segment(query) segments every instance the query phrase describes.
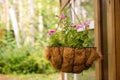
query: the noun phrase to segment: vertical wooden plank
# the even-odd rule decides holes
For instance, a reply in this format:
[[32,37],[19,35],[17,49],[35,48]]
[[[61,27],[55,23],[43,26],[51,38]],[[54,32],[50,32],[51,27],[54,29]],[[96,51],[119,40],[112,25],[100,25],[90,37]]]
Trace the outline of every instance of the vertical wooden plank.
[[103,59],[102,62],[102,80],[108,80],[108,45],[107,40],[108,42],[107,33],[108,35],[107,31],[108,33],[107,28],[107,7],[106,0],[101,0],[100,6],[101,10],[100,13],[101,11],[101,16],[100,14],[101,18],[101,50]]
[[[115,2],[115,28],[116,26],[115,30],[115,34],[116,40],[115,39],[116,45],[116,70],[117,68],[116,72],[116,74],[117,72],[116,77],[117,75],[116,80],[120,80],[120,0],[114,0]],[[114,78],[114,80],[115,80],[115,79]]]
[[[94,0],[94,8],[95,16],[94,14],[95,26],[95,31],[94,29],[95,33],[95,47],[97,47],[97,51],[100,52],[101,52],[101,30],[100,25],[101,27],[100,22],[100,0]],[[96,80],[102,80],[102,67],[101,60],[97,60],[99,61],[96,61],[95,65],[96,69]]]
[[109,78],[108,76],[109,79],[107,80],[116,80],[116,58],[115,55],[116,57],[115,52],[116,52],[115,49],[116,48],[115,45],[115,25],[114,21],[115,23],[114,15],[114,11],[115,13],[114,8],[114,0],[107,0],[107,25],[108,29],[107,27],[108,31],[108,70]]

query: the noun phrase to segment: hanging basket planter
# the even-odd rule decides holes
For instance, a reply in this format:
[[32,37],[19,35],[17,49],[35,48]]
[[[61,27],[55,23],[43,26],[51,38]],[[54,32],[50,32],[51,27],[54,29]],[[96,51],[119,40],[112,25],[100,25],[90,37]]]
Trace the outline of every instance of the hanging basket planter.
[[[48,37],[48,41],[49,45],[48,46],[50,47],[46,47],[45,52],[45,53],[47,60],[49,60],[51,64],[54,68],[63,72],[70,73],[80,73],[84,70],[88,69],[93,63],[93,62],[99,58],[100,58],[100,56],[96,50],[96,47],[90,47],[95,45],[93,44],[91,44],[93,40],[89,34],[90,32],[89,28],[90,22],[86,22],[79,24],[73,24],[70,19],[70,18],[63,14],[59,15],[61,16],[57,16],[60,18],[60,24],[64,25],[63,26],[63,28],[61,30],[57,29],[49,30],[48,34],[47,32]],[[55,46],[57,47],[54,47]],[[66,46],[68,47],[65,47]]]
[[48,47],[45,49],[45,53],[46,57],[50,62],[54,68],[63,72],[72,73],[78,73],[82,72],[82,71],[87,69],[92,65],[95,60],[99,58],[99,54],[96,52],[96,48],[95,47],[91,47],[90,49],[90,47],[86,48],[79,48],[63,47]]

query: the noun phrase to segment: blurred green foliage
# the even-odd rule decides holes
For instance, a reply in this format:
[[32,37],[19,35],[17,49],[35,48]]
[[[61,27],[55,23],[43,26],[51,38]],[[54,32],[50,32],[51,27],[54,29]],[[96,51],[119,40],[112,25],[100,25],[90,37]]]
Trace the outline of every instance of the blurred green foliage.
[[1,43],[0,47],[3,48],[9,48],[10,47],[15,48],[16,46],[15,38],[13,30],[7,31],[9,30],[4,29],[0,29],[3,31],[3,34],[0,35],[4,37],[0,38],[0,43]]
[[23,73],[21,74],[36,73],[51,73],[55,72],[52,68],[51,66],[50,68],[50,63],[46,60],[43,58],[42,49],[35,49],[31,47],[25,46],[27,47],[15,48],[13,50],[12,46],[10,49],[10,47],[8,48],[4,48],[0,49],[0,73],[6,74],[10,74],[13,73],[18,74]]
[[46,0],[48,1],[40,0],[35,0],[35,5],[36,3],[35,8],[35,12],[36,16],[43,16],[43,21],[44,27],[46,31],[49,29],[54,28],[58,20],[56,20],[58,19],[54,16],[59,15],[59,0],[53,0],[55,1],[51,0]]
[[[44,52],[43,52],[46,45],[46,38],[47,38],[46,34],[48,30],[49,29],[55,27],[56,23],[57,19],[56,21],[55,15],[59,13],[59,5],[58,0],[46,0],[48,1],[40,0],[34,0],[34,5],[35,15],[33,19],[31,20],[30,20],[29,5],[28,0],[22,0],[22,8],[23,6],[22,13],[22,21],[23,19],[22,27],[23,27],[22,31],[20,31],[21,45],[21,46],[19,49],[16,45],[16,42],[13,30],[12,25],[11,25],[10,26],[10,30],[6,30],[6,26],[4,25],[2,20],[3,20],[1,15],[0,16],[0,29],[3,29],[4,31],[4,37],[2,38],[0,38],[0,42],[3,44],[0,47],[0,73],[5,74],[12,74],[10,73],[19,74],[38,73],[44,73],[48,74],[56,72],[50,65],[50,63],[46,60],[45,60],[44,56]],[[31,23],[32,23],[35,29],[34,38],[35,39],[34,46],[32,46],[29,44],[25,44],[25,41],[26,37],[30,35],[30,27],[29,27]],[[17,2],[15,4],[13,0],[9,0],[9,3],[10,7],[13,6],[16,8],[15,10],[18,21],[19,23],[19,6],[16,5],[19,5],[19,1],[15,1]],[[43,23],[44,29],[42,33],[42,37],[40,37],[40,33],[38,29],[38,17],[41,16],[43,17]],[[2,9],[1,5],[0,8],[0,15],[2,10]],[[21,32],[24,32],[23,35]],[[10,24],[12,23],[11,22],[10,20]]]
[[36,41],[36,45],[33,47],[30,45],[23,46],[19,48],[17,48],[15,40],[15,35],[14,37],[13,31],[9,31],[4,29],[1,29],[4,31],[4,35],[2,36],[5,36],[1,38],[0,41],[3,44],[0,47],[0,73],[5,74],[22,74],[37,73],[44,73],[48,74],[56,72],[50,65],[50,63],[44,58],[44,54],[43,53],[45,44],[44,39],[40,41]]
[[87,17],[89,20],[94,20],[94,1],[88,0],[85,2],[81,2],[80,6],[81,4],[82,8],[83,6],[86,11]]

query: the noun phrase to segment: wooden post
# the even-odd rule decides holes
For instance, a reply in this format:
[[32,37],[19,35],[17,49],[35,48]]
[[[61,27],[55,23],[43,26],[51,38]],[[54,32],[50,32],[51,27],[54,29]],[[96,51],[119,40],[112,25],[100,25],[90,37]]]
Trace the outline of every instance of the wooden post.
[[[100,12],[100,0],[94,0],[94,9],[95,15],[94,16],[94,20],[95,30],[94,28],[95,34],[95,47],[97,47],[97,51],[100,52],[101,52],[101,24],[100,19],[101,21],[100,15],[101,17]],[[102,63],[101,65],[102,61],[101,60],[97,60],[99,61],[96,61],[95,65],[96,75],[96,80],[102,80]]]
[[116,77],[117,79],[115,80],[120,80],[120,0],[114,0],[115,2],[114,6],[115,4],[115,39],[116,45],[115,43],[116,47]]
[[115,45],[115,19],[114,14],[115,16],[114,5],[114,0],[107,0],[107,25],[108,29],[107,27],[108,31],[108,40],[109,38],[108,43],[108,56],[109,54],[108,59],[108,64],[109,78],[108,76],[109,80],[116,80],[116,65],[115,52],[116,52],[115,49],[116,48]]
[[[120,61],[119,63],[120,57],[119,59],[120,55],[120,26],[120,1],[118,0],[94,0],[95,2],[95,31],[96,35],[95,39],[96,43],[96,47],[102,52],[103,52],[103,59],[102,64],[101,66],[101,62],[97,62],[96,65],[97,73],[96,71],[97,76],[97,80],[119,80],[120,78]],[[108,57],[108,63],[106,59],[106,58]],[[107,4],[107,9],[106,6],[106,2]],[[105,65],[108,64],[108,67]],[[107,21],[106,18],[106,16],[107,17]],[[107,26],[106,24],[107,22]],[[102,65],[102,69],[101,67]],[[107,16],[106,15],[107,13]],[[107,62],[104,62],[105,61]]]
[[107,0],[107,18],[108,22],[107,20],[108,30],[108,58],[109,62],[108,66],[109,65],[108,69],[109,73],[109,80],[119,80],[120,78],[120,35],[119,37],[120,33],[120,21],[119,23],[120,19],[120,0]]

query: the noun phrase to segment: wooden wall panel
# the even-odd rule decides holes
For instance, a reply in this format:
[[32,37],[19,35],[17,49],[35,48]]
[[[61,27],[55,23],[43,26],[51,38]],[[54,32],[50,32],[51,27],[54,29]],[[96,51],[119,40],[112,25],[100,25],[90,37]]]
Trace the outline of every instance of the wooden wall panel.
[[117,79],[115,80],[120,80],[120,0],[114,0],[115,2],[115,28],[116,26],[115,30],[115,34],[116,40],[115,39],[116,45],[116,68],[117,70],[116,71],[117,75],[116,73],[117,78],[116,76]]
[[115,49],[116,51],[115,38],[115,16],[114,18],[115,14],[114,5],[114,0],[107,0],[107,22],[108,36],[108,69],[109,79],[107,80],[116,80],[116,52]]
[[101,0],[100,5],[101,3],[100,9],[101,7],[101,13],[100,11],[101,15],[100,14],[101,18],[101,50],[103,59],[102,62],[102,80],[108,80],[108,49],[107,40],[108,42],[107,35],[107,13],[106,0]]
[[[94,14],[95,26],[95,31],[94,29],[95,33],[95,47],[97,47],[97,51],[100,52],[101,52],[101,19],[100,14],[101,16],[100,11],[100,0],[94,0],[94,10],[95,16]],[[96,61],[95,65],[96,75],[96,80],[102,80],[102,66],[101,62],[102,64],[101,60],[97,60],[99,61]]]
[[119,80],[120,78],[120,0],[107,0],[107,19],[108,17],[107,21],[108,19],[107,25],[108,23],[108,53],[109,59],[108,57],[109,63],[109,80]]

